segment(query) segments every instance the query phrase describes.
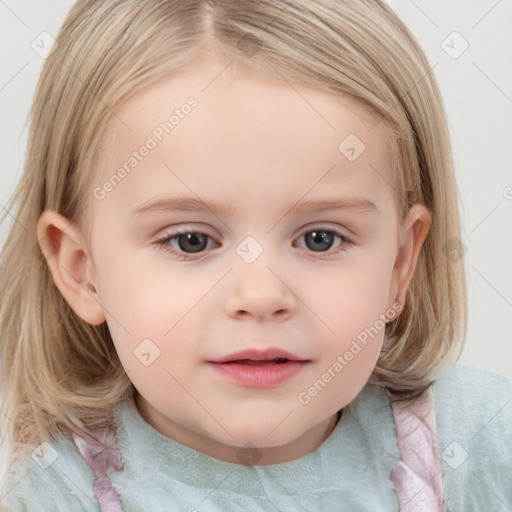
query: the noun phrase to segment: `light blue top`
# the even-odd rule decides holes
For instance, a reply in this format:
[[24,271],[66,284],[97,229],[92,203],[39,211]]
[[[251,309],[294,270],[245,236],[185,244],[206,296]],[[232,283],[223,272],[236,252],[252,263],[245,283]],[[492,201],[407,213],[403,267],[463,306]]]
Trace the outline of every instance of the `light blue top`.
[[[249,466],[225,462],[194,450],[163,435],[145,422],[132,402],[123,402],[117,411],[120,422],[118,441],[124,464],[124,471],[109,470],[109,476],[119,493],[124,512],[196,512],[300,511],[399,512],[399,502],[389,475],[400,456],[393,417],[388,399],[383,389],[368,383],[356,398],[344,409],[342,418],[330,436],[313,452],[294,461],[268,466]],[[449,512],[510,512],[512,508],[512,380],[481,368],[457,365],[437,379],[432,386],[437,427],[437,439],[442,458],[445,497]],[[32,458],[20,465],[7,481],[8,494],[2,503],[9,512],[99,512],[99,507],[93,495],[94,474],[71,441],[63,439],[50,445],[58,456],[48,468],[43,468]]]

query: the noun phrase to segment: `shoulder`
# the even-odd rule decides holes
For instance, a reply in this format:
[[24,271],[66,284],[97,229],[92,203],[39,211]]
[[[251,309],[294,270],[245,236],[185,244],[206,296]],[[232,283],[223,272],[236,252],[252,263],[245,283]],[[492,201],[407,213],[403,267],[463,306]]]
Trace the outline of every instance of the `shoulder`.
[[456,365],[442,371],[433,383],[432,387],[436,406],[436,414],[440,419],[457,414],[460,420],[462,414],[464,418],[476,420],[485,418],[508,421],[512,421],[512,379],[486,369],[468,365]]
[[66,512],[77,510],[85,512],[98,512],[99,508],[93,493],[94,474],[71,441],[63,437],[55,441],[43,443],[17,461],[8,473],[2,485],[5,495],[0,504],[0,510],[6,510],[10,512],[22,512],[40,510],[51,510],[55,512]]
[[501,440],[508,438],[512,449],[512,379],[485,369],[466,365],[457,365],[441,372],[432,385],[436,418],[440,431],[448,435],[465,439],[469,445],[480,445],[493,442],[498,435]]
[[446,368],[440,371],[435,381],[436,385],[451,382],[463,382],[465,383],[474,382],[485,387],[488,384],[508,388],[509,391],[512,390],[512,379],[503,375],[487,369],[471,365],[461,364],[457,364]]
[[447,502],[453,510],[477,511],[484,507],[493,510],[501,510],[502,503],[512,503],[512,482],[510,478],[510,469],[512,465],[512,379],[485,369],[466,365],[457,365],[441,372],[432,385],[437,431],[437,440],[441,455]]

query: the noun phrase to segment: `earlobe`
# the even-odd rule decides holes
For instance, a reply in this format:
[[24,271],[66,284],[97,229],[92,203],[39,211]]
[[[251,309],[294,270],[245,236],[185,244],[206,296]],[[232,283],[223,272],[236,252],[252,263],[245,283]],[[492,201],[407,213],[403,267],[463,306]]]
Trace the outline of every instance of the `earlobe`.
[[99,325],[106,320],[103,309],[100,303],[97,288],[97,283],[91,280],[94,273],[90,271],[94,266],[92,260],[89,256],[83,237],[77,227],[67,219],[56,212],[48,210],[40,216],[37,226],[37,233],[39,244],[48,264],[55,285],[75,313],[85,321],[93,325]]
[[392,282],[392,287],[394,298],[394,303],[400,303],[404,308],[406,299],[406,293],[410,282],[415,272],[421,249],[429,231],[431,223],[431,215],[428,209],[422,204],[414,204],[411,208],[400,230],[400,245],[393,272]]

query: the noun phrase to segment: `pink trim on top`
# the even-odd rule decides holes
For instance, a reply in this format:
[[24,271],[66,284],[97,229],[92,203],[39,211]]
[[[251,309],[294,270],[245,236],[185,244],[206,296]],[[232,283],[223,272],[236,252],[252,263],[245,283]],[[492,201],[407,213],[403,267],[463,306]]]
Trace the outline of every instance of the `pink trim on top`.
[[431,385],[420,395],[412,401],[398,402],[390,400],[392,412],[394,419],[401,458],[392,470],[390,477],[395,487],[400,503],[400,512],[447,512],[443,491],[443,478],[440,454],[436,439],[436,425]]
[[[441,459],[436,439],[436,426],[432,390],[430,386],[413,401],[394,402],[388,395],[395,424],[398,445],[401,457],[391,472],[390,478],[394,485],[400,504],[400,512],[447,512],[443,491],[443,485]],[[100,506],[101,512],[122,512],[120,497],[107,475],[107,469],[113,468],[119,471],[123,469],[123,463],[117,444],[115,430],[93,432],[95,435],[107,448],[97,443],[91,444],[73,433],[74,442],[82,455],[95,474],[94,495]]]
[[107,469],[113,468],[119,471],[123,469],[123,462],[117,445],[116,434],[116,430],[109,430],[94,431],[93,433],[100,442],[107,446],[107,448],[97,443],[89,443],[74,433],[72,433],[73,439],[82,456],[95,474],[94,495],[100,507],[101,512],[122,512],[122,508],[119,494],[112,484],[107,474]]

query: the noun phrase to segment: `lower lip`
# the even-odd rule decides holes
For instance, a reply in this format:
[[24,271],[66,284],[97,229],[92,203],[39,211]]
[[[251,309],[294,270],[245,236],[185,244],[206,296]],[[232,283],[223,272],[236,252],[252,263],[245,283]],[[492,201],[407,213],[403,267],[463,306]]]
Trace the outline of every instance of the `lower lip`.
[[268,365],[251,365],[235,363],[216,363],[208,362],[208,365],[218,373],[239,385],[247,387],[258,388],[268,388],[276,386],[298,374],[306,365],[309,361],[290,361],[283,363],[279,363]]

